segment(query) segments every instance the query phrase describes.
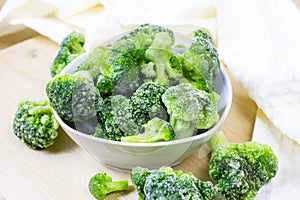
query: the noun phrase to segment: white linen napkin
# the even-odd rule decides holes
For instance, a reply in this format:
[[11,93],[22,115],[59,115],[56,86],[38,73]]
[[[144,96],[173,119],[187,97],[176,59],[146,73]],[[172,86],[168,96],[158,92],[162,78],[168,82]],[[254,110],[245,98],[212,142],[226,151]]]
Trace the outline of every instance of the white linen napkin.
[[241,83],[258,105],[259,109],[256,119],[253,136],[253,140],[268,144],[272,147],[278,156],[279,160],[279,170],[276,177],[268,187],[264,189],[265,199],[275,200],[288,199],[300,199],[300,193],[297,191],[300,184],[300,125],[299,121],[300,117],[300,66],[299,62],[300,42],[300,12],[291,0],[239,1],[228,0],[217,2],[219,46],[219,50],[222,60],[223,58],[236,79]]
[[[152,1],[144,0],[137,1],[133,0],[115,1],[113,0],[109,1],[105,0],[101,1],[93,0],[84,1],[78,0],[75,1],[71,0],[64,1],[56,0],[23,0],[18,3],[13,3],[15,0],[8,0],[2,11],[4,16],[0,17],[0,25],[5,19],[14,25],[23,24],[48,37],[58,43],[72,30],[77,30],[83,32],[86,38],[86,49],[88,50],[96,46],[109,39],[111,35],[115,35],[127,31],[140,24],[145,23],[151,23],[168,27],[187,36],[192,36],[192,31],[198,28],[203,28],[209,31],[215,40],[217,39],[217,29],[216,12],[215,8],[212,4],[205,0],[198,1],[194,0],[188,0],[184,2],[180,0],[171,1],[163,0],[156,0]],[[40,12],[33,15],[36,9],[31,5],[38,2],[44,12]],[[70,7],[70,1],[73,6]]]

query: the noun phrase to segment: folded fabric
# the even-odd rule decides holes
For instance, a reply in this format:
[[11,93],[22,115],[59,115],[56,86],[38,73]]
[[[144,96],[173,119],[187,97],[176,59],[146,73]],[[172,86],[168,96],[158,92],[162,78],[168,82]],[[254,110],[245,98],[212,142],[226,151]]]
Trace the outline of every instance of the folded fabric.
[[219,32],[219,52],[227,64],[234,76],[247,90],[249,94],[277,128],[294,140],[300,143],[300,123],[298,122],[300,118],[300,71],[298,55],[300,51],[300,13],[297,7],[289,0],[270,0],[262,1],[258,0],[242,2],[238,2],[231,0],[218,2],[217,8],[219,24],[218,28]]
[[[72,30],[77,30],[83,33],[86,38],[86,49],[88,50],[102,43],[107,40],[113,35],[117,35],[123,32],[130,30],[140,24],[149,23],[165,26],[170,28],[177,32],[187,36],[192,36],[192,32],[196,29],[203,28],[210,32],[213,38],[217,41],[217,30],[216,11],[214,6],[210,3],[206,3],[206,0],[201,1],[191,0],[184,2],[177,0],[170,2],[166,0],[157,0],[153,1],[143,0],[137,2],[133,0],[115,1],[98,1],[94,0],[82,1],[78,0],[74,1],[70,0],[66,1],[54,0],[25,0],[13,4],[13,0],[8,0],[7,5],[3,7],[3,19],[9,17],[11,24],[16,25],[23,24],[48,37],[58,43]],[[33,2],[38,2],[44,12],[41,11],[37,14],[30,14],[37,12],[32,6]]]
[[298,189],[300,182],[300,162],[299,158],[300,152],[300,144],[291,139],[284,134],[278,129],[274,125],[265,115],[259,108],[254,128],[256,133],[253,136],[253,140],[260,141],[264,143],[268,143],[272,148],[278,157],[279,161],[279,169],[276,176],[267,187],[268,187],[267,194],[264,194],[271,200],[281,200],[286,198],[291,199],[300,199],[300,192],[299,194]]

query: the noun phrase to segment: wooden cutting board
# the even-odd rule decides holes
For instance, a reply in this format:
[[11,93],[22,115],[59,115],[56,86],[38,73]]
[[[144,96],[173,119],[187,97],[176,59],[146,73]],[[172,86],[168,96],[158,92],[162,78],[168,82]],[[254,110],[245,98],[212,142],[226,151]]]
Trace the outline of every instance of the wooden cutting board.
[[[99,163],[82,148],[77,145],[60,129],[59,136],[56,140],[55,144],[48,149],[36,151],[29,148],[20,141],[12,132],[12,120],[18,104],[23,98],[36,99],[41,99],[46,97],[45,90],[46,83],[50,77],[50,72],[49,67],[59,47],[59,46],[43,36],[38,36],[0,51],[0,96],[0,170],[0,199],[3,197],[8,200],[18,200],[22,199],[41,200],[74,200],[93,199],[89,192],[87,187],[89,179],[100,170],[111,176],[114,180],[129,179],[129,171],[123,171],[106,166]],[[247,95],[241,86],[234,81],[231,75],[233,90],[233,101],[230,113],[224,125],[223,130],[231,142],[241,142],[251,140],[255,117],[257,108],[255,104]],[[186,170],[193,172],[195,176],[203,180],[209,180],[207,169],[209,154],[199,154],[200,150],[196,150],[193,155],[188,158],[181,164],[175,167],[175,169]],[[125,199],[132,200],[137,199],[137,193],[131,185],[128,192],[120,193],[109,195],[107,199]]]

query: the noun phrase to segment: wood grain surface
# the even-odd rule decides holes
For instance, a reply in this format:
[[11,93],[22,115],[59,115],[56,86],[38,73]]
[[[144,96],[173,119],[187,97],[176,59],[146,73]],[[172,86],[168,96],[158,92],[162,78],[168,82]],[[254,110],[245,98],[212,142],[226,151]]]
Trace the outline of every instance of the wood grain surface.
[[[74,200],[93,199],[88,190],[87,185],[90,178],[100,170],[111,176],[114,180],[129,179],[129,171],[123,171],[106,166],[99,163],[82,148],[77,145],[61,130],[59,130],[59,135],[54,145],[47,149],[38,151],[30,149],[19,140],[12,132],[12,121],[18,104],[23,98],[36,99],[41,99],[46,97],[45,90],[45,85],[50,77],[49,67],[59,47],[48,39],[41,36],[37,36],[1,50],[0,51],[0,66],[1,70],[0,77],[1,82],[0,87],[1,100],[0,117],[0,198],[3,197],[8,200],[18,200],[22,199],[41,200],[56,200],[60,199],[67,200]],[[251,140],[254,123],[257,107],[240,85],[231,77],[233,89],[233,100],[231,110],[225,123],[223,129],[230,141],[235,142],[241,142]],[[210,154],[204,147],[196,151],[179,165],[174,169],[187,170],[193,172],[195,176],[204,180],[210,180],[207,170],[207,166]],[[128,192],[120,193],[109,195],[107,199],[125,199],[132,200],[137,199],[137,193],[131,185]]]

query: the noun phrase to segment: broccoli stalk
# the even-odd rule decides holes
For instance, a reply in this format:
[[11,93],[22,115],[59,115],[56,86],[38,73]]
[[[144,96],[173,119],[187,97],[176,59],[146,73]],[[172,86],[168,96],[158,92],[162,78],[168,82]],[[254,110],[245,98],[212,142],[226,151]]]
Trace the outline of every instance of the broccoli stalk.
[[19,139],[30,147],[34,149],[41,149],[49,147],[53,144],[55,139],[58,135],[57,128],[58,130],[59,125],[55,118],[51,107],[48,100],[33,101],[27,100],[29,99],[25,99],[19,103],[17,112],[14,117],[13,125],[13,129],[14,133]]
[[161,119],[157,118],[154,118],[147,122],[149,123],[143,125],[142,127],[144,128],[144,133],[136,135],[124,137],[120,138],[122,142],[126,142],[145,143],[168,141],[173,140],[175,136],[173,129],[169,123]]
[[[151,69],[151,66],[142,66],[142,73],[144,73],[146,77],[151,77],[156,76],[154,82],[164,86],[169,86],[170,82],[170,79],[178,79],[182,77],[182,74],[175,70],[171,68],[171,58],[174,59],[173,55],[171,51],[171,48],[174,43],[174,42],[173,38],[167,33],[165,32],[161,32],[156,34],[154,39],[150,47],[147,49],[145,53],[145,57],[153,63],[155,64],[156,72],[154,75],[153,70],[148,70]],[[143,67],[147,67],[144,70]]]
[[194,88],[191,84],[187,83],[183,83],[178,85],[170,87],[165,92],[162,96],[162,100],[167,109],[170,116],[170,123],[174,130],[177,138],[178,139],[192,136],[196,131],[198,129],[207,129],[211,127],[216,124],[219,118],[217,104],[219,97],[215,92],[210,93]]
[[212,136],[208,143],[213,150],[209,165],[209,173],[212,178],[217,181],[216,188],[217,186],[220,196],[221,196],[227,199],[246,200],[250,200],[254,198],[261,187],[271,181],[272,178],[276,175],[278,168],[278,159],[272,150],[268,145],[259,143],[254,141],[243,143],[229,143],[228,141],[222,132],[218,132]]
[[116,181],[112,181],[112,178],[104,173],[98,173],[92,177],[89,182],[89,190],[92,195],[98,200],[102,200],[103,199],[110,193],[118,191],[123,191],[128,189],[128,181],[126,180]]

